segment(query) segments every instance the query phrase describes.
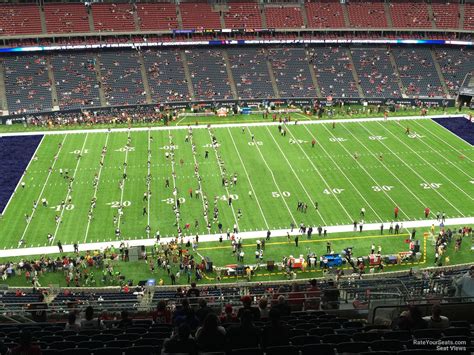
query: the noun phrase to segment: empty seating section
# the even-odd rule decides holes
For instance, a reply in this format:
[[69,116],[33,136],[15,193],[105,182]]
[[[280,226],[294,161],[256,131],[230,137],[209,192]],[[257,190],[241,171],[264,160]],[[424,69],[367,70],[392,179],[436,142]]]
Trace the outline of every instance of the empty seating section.
[[466,3],[464,6],[464,27],[462,27],[466,30],[474,30],[474,4],[470,3]]
[[310,56],[310,60],[315,69],[322,96],[325,97],[329,96],[338,97],[359,97],[356,83],[353,78],[349,56],[346,48],[340,47],[316,47],[309,49]]
[[139,19],[140,29],[145,31],[148,30],[171,30],[179,28],[177,16],[176,11],[176,5],[168,3],[162,3],[152,4],[140,3],[136,5],[137,7],[137,12]]
[[397,82],[397,77],[391,65],[390,58],[386,48],[361,48],[351,50],[354,65],[359,77],[360,85],[364,93],[365,97],[369,98],[382,97],[400,97],[401,95]]
[[80,54],[73,53],[69,54],[59,54],[51,57],[51,63],[54,73],[55,80],[59,105],[61,109],[68,108],[78,108],[90,106],[100,106],[99,92],[94,62],[95,62],[94,56],[90,54]]
[[180,10],[184,29],[214,29],[221,28],[219,12],[213,11],[212,6],[206,3],[184,3],[180,5]]
[[224,17],[226,28],[249,28],[251,29],[262,28],[262,23],[260,10],[257,3],[234,3],[230,2],[228,6],[228,11],[224,13]]
[[350,2],[347,6],[349,17],[350,23],[352,27],[361,28],[387,28],[387,23],[385,14],[384,5],[382,2]]
[[44,4],[44,12],[47,30],[48,33],[60,33],[83,32],[90,32],[89,23],[87,10],[84,4],[58,4]]
[[453,48],[444,48],[435,50],[436,57],[439,64],[445,80],[445,82],[451,95],[456,95],[459,88],[468,72],[474,71],[474,51],[467,48],[461,50]]
[[30,55],[17,56],[7,57],[3,59],[3,63],[5,74],[5,87],[8,104],[10,112],[32,112],[52,109],[52,101],[46,60],[44,56]]
[[405,90],[405,94],[414,97],[422,96],[425,97],[439,97],[443,96],[443,90],[431,56],[430,49],[426,48],[419,48],[415,49],[410,47],[396,47],[392,49],[398,69],[399,74]]
[[457,29],[459,26],[459,5],[456,3],[432,3],[433,14],[435,23],[437,28],[442,29]]
[[115,4],[93,3],[92,8],[94,23],[94,27],[95,31],[135,31],[135,26],[132,7],[128,4]]
[[270,49],[269,54],[274,74],[281,97],[285,98],[294,97],[315,97],[316,93],[309,69],[308,62],[306,58],[305,48],[287,48],[285,49]]
[[274,96],[274,94],[266,62],[266,56],[263,49],[253,48],[229,48],[227,50],[232,71],[239,98],[270,98]]
[[30,34],[38,34],[42,32],[39,8],[38,6],[33,4],[23,5],[2,5],[0,7],[0,35]]
[[181,61],[179,50],[150,50],[143,52],[144,65],[147,71],[149,85],[153,102],[172,101],[184,101],[189,100],[189,94],[184,71],[183,65]]
[[225,64],[220,50],[200,49],[186,50],[187,61],[191,75],[195,95],[196,99],[201,100],[226,99],[232,99],[232,96]]
[[412,3],[408,2],[391,2],[390,5],[392,17],[393,26],[396,28],[431,28],[432,26],[429,16],[428,9],[426,4],[422,2],[417,3],[415,2]]
[[305,4],[305,6],[309,28],[344,28],[345,24],[343,12],[343,9],[340,3],[336,2],[330,2],[314,3],[309,2]]
[[265,9],[265,13],[267,25],[268,28],[303,28],[304,24],[301,12],[301,8],[298,6],[277,6],[279,7],[271,6],[267,6]]
[[138,53],[133,51],[106,51],[98,54],[101,66],[101,72],[103,87],[107,102],[111,105],[126,105],[143,104],[145,100],[144,88],[139,64]]

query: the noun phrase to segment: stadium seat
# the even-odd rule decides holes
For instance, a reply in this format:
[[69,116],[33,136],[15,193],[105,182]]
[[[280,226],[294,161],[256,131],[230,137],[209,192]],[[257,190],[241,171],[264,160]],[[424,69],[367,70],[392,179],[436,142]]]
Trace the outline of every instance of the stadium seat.
[[90,337],[83,335],[73,335],[63,338],[67,341],[70,341],[78,343],[81,342],[85,342],[90,340]]
[[81,348],[83,348],[90,349],[90,350],[104,347],[104,343],[99,341],[86,341],[88,342],[84,342],[78,343],[78,347]]
[[61,351],[60,353],[66,355],[90,355],[91,353],[92,352],[88,349],[82,348],[70,348],[62,350]]
[[44,336],[46,337],[42,337],[41,341],[51,344],[56,342],[60,342],[64,340],[64,338],[59,336]]
[[369,349],[369,343],[365,342],[344,342],[336,344],[336,349],[338,353],[358,353],[366,351],[370,350]]
[[311,335],[318,336],[322,336],[327,335],[334,334],[334,330],[331,328],[313,328],[309,330],[309,334]]
[[121,354],[124,352],[123,349],[117,347],[113,347],[101,348],[103,347],[100,348],[92,349],[93,354],[96,355],[114,355]]
[[242,348],[244,349],[240,349],[232,350],[231,354],[234,355],[263,355],[263,350],[258,348]]
[[72,348],[74,348],[76,347],[76,343],[75,342],[67,341],[59,341],[55,342],[50,345],[49,346],[50,349],[61,350]]
[[366,332],[364,333],[356,333],[352,335],[352,339],[355,341],[365,341],[370,342],[374,341],[379,340],[382,338],[382,334],[381,333],[373,332]]
[[406,331],[395,331],[391,332],[388,332],[384,333],[383,338],[385,339],[404,340],[408,340],[412,338],[410,332]]
[[439,329],[419,329],[413,331],[413,335],[415,339],[425,338],[427,339],[431,338],[432,339],[439,339],[441,336],[441,330]]
[[104,342],[114,340],[121,337],[120,336],[119,334],[95,334],[97,335],[92,335],[90,338],[91,341],[98,342]]
[[300,347],[300,348],[302,355],[309,355],[322,354],[327,355],[334,354],[334,345],[332,344],[307,344],[309,345],[304,345]]
[[265,350],[265,354],[268,355],[299,355],[298,348],[294,346],[289,345],[287,346],[279,346],[269,347]]
[[126,340],[118,339],[120,340],[115,340],[109,341],[104,343],[104,346],[109,348],[127,348],[131,346],[132,344],[130,341]]
[[379,340],[375,341],[372,341],[370,345],[372,350],[379,351],[399,351],[404,350],[404,347],[402,342],[398,340]]
[[468,327],[450,327],[445,329],[444,330],[443,328],[442,333],[445,337],[450,336],[470,336],[471,331],[470,330]]
[[328,335],[326,335],[322,336],[322,342],[325,343],[335,343],[350,342],[351,340],[351,338],[350,337],[346,335],[330,334]]
[[295,346],[299,346],[309,344],[316,344],[320,343],[321,340],[320,337],[309,335],[310,336],[303,335],[302,336],[292,337],[290,340],[291,344]]
[[133,346],[135,347],[130,347],[125,349],[124,352],[126,355],[132,355],[137,354],[144,355],[155,354],[160,353],[159,349],[152,346]]
[[58,350],[54,349],[41,349],[41,351],[42,355],[57,355],[62,353]]

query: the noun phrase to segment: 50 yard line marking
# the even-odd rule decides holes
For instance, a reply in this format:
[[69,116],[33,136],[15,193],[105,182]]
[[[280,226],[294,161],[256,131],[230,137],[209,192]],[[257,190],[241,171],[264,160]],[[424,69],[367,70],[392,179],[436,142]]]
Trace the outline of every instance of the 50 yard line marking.
[[[122,181],[123,181],[121,189],[120,202],[119,209],[121,209],[123,213],[118,213],[117,226],[118,229],[120,229],[121,221],[122,214],[124,213],[123,204],[123,199],[126,179],[122,177]],[[127,166],[129,147],[128,143],[130,142],[130,148],[131,146],[131,132],[129,128],[127,136],[127,143],[125,151],[125,154],[123,174],[126,175],[127,171]]]
[[[93,199],[97,197],[98,187],[100,183],[100,179],[102,171],[103,165],[105,164],[101,164],[99,170],[97,183],[94,189]],[[85,243],[87,239],[89,232],[91,221],[92,220],[88,218],[88,221],[85,234],[84,240],[83,242]],[[106,139],[104,146],[107,148],[110,132],[107,132]],[[105,154],[104,156],[104,160],[101,162],[104,163],[105,158]]]
[[[176,226],[179,231],[180,227],[180,210],[178,207],[178,191],[176,187],[176,177],[175,166],[174,153],[174,149],[170,151],[170,159],[172,171],[173,191],[173,193],[175,204],[174,204],[176,211],[175,209]],[[171,130],[168,131],[168,135],[170,146],[170,148],[173,144],[173,137],[171,133]],[[175,190],[177,194],[174,194]],[[177,212],[178,214],[179,212],[179,218],[178,216]]]
[[246,175],[249,182],[250,187],[255,198],[257,204],[264,221],[267,229],[269,229],[269,226],[265,217],[261,206],[258,199],[257,194],[256,194],[248,173],[244,163],[231,132],[229,128],[227,128],[228,132],[230,136],[234,147],[236,151],[238,156]]
[[[151,180],[150,176],[151,170],[151,160],[152,156],[151,151],[151,130],[148,130],[148,150],[147,171],[147,192],[146,190],[147,198],[147,226],[151,228],[150,223],[150,216],[151,212],[150,207],[150,202],[151,198],[150,191]],[[151,230],[147,232],[149,234]]]
[[82,154],[88,138],[88,133],[87,133],[84,140],[79,156],[77,159],[77,161],[72,178],[72,181],[71,181],[67,191],[66,197],[64,201],[65,203],[61,210],[61,211],[58,222],[57,221],[56,226],[51,243],[52,244],[55,240],[58,232],[61,225],[63,216],[67,203],[69,197],[71,193],[77,171],[78,171],[78,167],[82,159]]
[[[44,184],[36,201],[38,206],[42,197],[47,184],[58,159],[59,159],[59,155],[64,145],[65,139],[66,141],[67,134],[65,134],[60,146],[57,152],[54,156],[55,157],[47,176]],[[30,225],[35,213],[37,208],[33,208],[32,211],[31,215],[20,238],[19,242],[19,246],[21,246],[22,242],[23,240],[24,242],[24,237]]]

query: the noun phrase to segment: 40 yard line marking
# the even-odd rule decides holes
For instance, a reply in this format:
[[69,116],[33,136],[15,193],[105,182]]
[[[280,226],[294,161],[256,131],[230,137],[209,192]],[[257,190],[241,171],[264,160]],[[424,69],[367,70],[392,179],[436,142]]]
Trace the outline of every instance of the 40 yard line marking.
[[266,219],[256,193],[255,192],[254,188],[244,163],[231,132],[229,128],[227,128],[229,134],[231,138],[232,142],[243,168],[245,173],[251,189],[256,201],[265,224],[266,228],[269,229],[269,226]]
[[[59,159],[59,155],[64,145],[67,135],[64,135],[64,137],[59,148],[57,152],[54,156],[55,157],[47,176],[44,184],[36,201],[37,201],[37,206],[39,202],[40,204],[41,197],[42,197],[47,184],[58,159]],[[33,208],[32,211],[31,215],[20,238],[19,242],[19,246],[21,246],[22,245],[24,241],[24,237],[30,225],[35,213],[37,209],[38,208]]]
[[445,174],[442,173],[437,169],[428,161],[415,151],[408,145],[402,140],[398,137],[389,129],[385,127],[380,123],[376,123],[380,126],[383,127],[385,131],[386,131],[394,137],[394,138],[400,142],[411,151],[415,153],[418,157],[426,163],[437,172],[447,180],[456,188],[474,202],[474,198],[470,195],[468,194],[455,183]]
[[68,187],[67,193],[64,201],[65,203],[61,210],[58,222],[57,221],[56,226],[51,243],[52,244],[55,240],[60,227],[63,221],[62,220],[64,213],[66,207],[68,202],[67,202],[72,190],[72,186],[73,186],[76,174],[78,170],[78,167],[82,159],[82,154],[88,138],[88,133],[87,133],[84,140],[79,156],[77,159],[77,161],[70,185]]
[[[100,164],[97,183],[94,189],[93,199],[97,197],[98,187],[100,183],[100,179],[103,167],[104,164]],[[85,243],[87,239],[89,232],[91,221],[92,220],[88,218],[88,223],[87,223],[85,235],[83,243]],[[106,136],[106,140],[104,146],[107,148],[110,132],[107,132]],[[105,159],[105,154],[104,157],[104,161],[101,162],[104,163]]]

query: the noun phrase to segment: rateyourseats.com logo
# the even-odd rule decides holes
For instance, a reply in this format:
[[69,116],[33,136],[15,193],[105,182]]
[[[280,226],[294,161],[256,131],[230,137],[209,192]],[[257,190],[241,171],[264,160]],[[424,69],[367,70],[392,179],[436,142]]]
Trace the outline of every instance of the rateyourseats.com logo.
[[446,339],[444,340],[422,339],[413,340],[413,345],[424,347],[434,348],[438,351],[467,351],[467,342],[464,340],[450,340]]

